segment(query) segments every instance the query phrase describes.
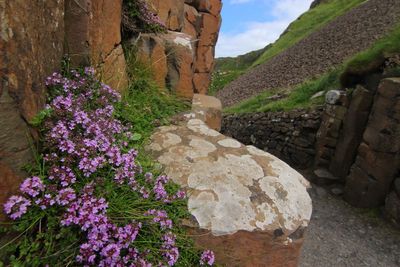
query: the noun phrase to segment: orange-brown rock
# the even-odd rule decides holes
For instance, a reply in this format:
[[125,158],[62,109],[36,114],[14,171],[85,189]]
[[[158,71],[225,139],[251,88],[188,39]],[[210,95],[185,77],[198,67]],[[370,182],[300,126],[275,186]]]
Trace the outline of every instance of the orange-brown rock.
[[184,14],[184,0],[150,0],[149,3],[152,8],[159,17],[164,23],[169,30],[174,31],[179,31],[183,28]]
[[184,12],[185,16],[184,21],[182,32],[187,34],[191,36],[195,39],[196,39],[200,30],[201,18],[201,17],[197,10],[193,7],[185,4],[184,8]]
[[199,41],[198,45],[201,46],[211,46],[216,44],[218,38],[219,30],[219,29],[221,25],[221,21],[220,17],[216,17],[210,14],[202,12],[200,12],[202,19],[201,30],[199,36]]
[[194,4],[199,11],[209,13],[213,15],[213,16],[217,16],[220,14],[222,7],[222,1],[220,0],[195,0],[194,3]]
[[215,47],[213,46],[198,46],[196,56],[196,61],[194,66],[195,72],[199,73],[203,72],[207,72],[209,73],[212,71],[214,62],[214,51]]
[[30,136],[30,130],[27,124],[45,104],[45,87],[44,83],[45,77],[59,68],[63,53],[64,27],[64,1],[51,1],[33,2],[28,4],[24,1],[8,1],[0,1],[0,26],[1,30],[0,39],[0,206],[7,197],[14,193],[20,181],[26,174],[21,168],[33,160],[31,148],[29,140]]
[[210,73],[194,73],[193,79],[194,89],[195,87],[195,92],[201,94],[206,94],[210,83],[211,75]]
[[192,45],[192,37],[183,33],[170,32],[170,33],[164,36],[166,43],[166,47],[168,67],[168,87],[176,92],[177,95],[187,98],[191,99],[194,93],[193,84],[193,69],[192,69],[194,57],[194,53]]
[[160,88],[166,88],[166,80],[168,72],[167,58],[164,41],[161,36],[159,36],[152,34],[141,34],[139,39],[137,43],[138,51],[138,59],[147,66],[151,67],[155,80],[157,84]]
[[[120,91],[126,88],[128,84],[128,78],[126,72],[124,55],[119,46],[121,42],[121,33],[120,29],[122,6],[122,0],[110,1],[80,0],[66,0],[65,5],[65,29],[66,51],[71,57],[73,66],[86,65],[90,64],[96,68],[96,71],[104,81],[111,81],[110,86]],[[115,69],[109,68],[110,65],[116,63]]]
[[298,266],[298,262],[302,245],[304,238],[295,239],[290,242],[285,242],[285,238],[277,238],[270,234],[266,233],[256,233],[241,231],[231,235],[217,236],[212,235],[210,232],[191,227],[189,232],[193,237],[197,246],[203,249],[210,249],[214,251],[216,260],[220,266],[239,267],[294,267]]
[[122,48],[122,45],[118,45],[117,47],[113,49],[111,53],[105,58],[103,62],[99,67],[97,72],[102,81],[107,84],[112,88],[121,91],[127,88],[128,84],[128,79],[126,71],[127,66],[125,61],[124,52]]

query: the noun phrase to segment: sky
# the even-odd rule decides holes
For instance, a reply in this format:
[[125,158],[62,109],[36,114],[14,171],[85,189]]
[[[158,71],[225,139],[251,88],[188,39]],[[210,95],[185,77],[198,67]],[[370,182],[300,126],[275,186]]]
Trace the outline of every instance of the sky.
[[308,10],[313,0],[223,0],[222,19],[223,20],[218,42],[216,48],[216,57],[237,56],[252,51],[263,48],[270,43],[274,42],[287,27],[288,25],[303,13]]

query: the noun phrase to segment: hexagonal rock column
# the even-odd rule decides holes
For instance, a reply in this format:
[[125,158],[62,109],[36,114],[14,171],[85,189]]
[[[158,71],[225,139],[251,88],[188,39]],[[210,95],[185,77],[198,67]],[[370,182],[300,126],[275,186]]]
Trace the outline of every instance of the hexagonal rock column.
[[303,232],[309,222],[312,211],[311,200],[306,190],[309,184],[301,175],[277,158],[252,146],[246,146],[211,129],[201,120],[197,112],[184,115],[179,125],[160,127],[152,137],[152,142],[147,149],[165,168],[165,173],[188,192],[188,208],[193,217],[192,221],[184,223],[194,237],[198,247],[215,250],[217,263],[225,266],[296,266],[303,239]]

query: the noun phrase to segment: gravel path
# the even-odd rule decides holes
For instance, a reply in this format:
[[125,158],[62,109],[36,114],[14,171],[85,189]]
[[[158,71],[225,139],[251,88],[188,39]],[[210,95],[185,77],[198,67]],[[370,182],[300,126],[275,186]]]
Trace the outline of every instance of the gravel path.
[[400,0],[369,0],[332,21],[285,51],[279,54],[267,62],[259,66],[252,69],[229,84],[223,89],[217,93],[217,97],[221,100],[224,106],[229,106],[248,98],[261,92],[270,90],[276,88],[284,88],[293,86],[317,75],[325,73],[334,66],[341,64],[345,59],[367,48],[384,35],[400,20]]
[[330,194],[325,190],[314,185],[310,192],[313,202],[313,213],[311,222],[309,226],[300,261],[300,267],[313,266],[311,267],[348,266],[382,266],[387,267],[400,266],[400,232],[380,218],[369,216],[361,211],[350,206],[342,200]]

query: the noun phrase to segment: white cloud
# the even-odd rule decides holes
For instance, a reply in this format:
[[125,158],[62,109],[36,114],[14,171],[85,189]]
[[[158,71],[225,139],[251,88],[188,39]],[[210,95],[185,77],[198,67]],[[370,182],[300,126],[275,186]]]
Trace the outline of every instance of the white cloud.
[[[235,56],[239,55],[262,48],[270,43],[274,42],[287,27],[290,23],[307,10],[313,0],[267,0],[272,7],[271,12],[273,19],[266,22],[248,22],[246,29],[242,32],[232,34],[221,32],[216,49],[216,57]],[[247,0],[231,0],[234,1],[249,1]]]

